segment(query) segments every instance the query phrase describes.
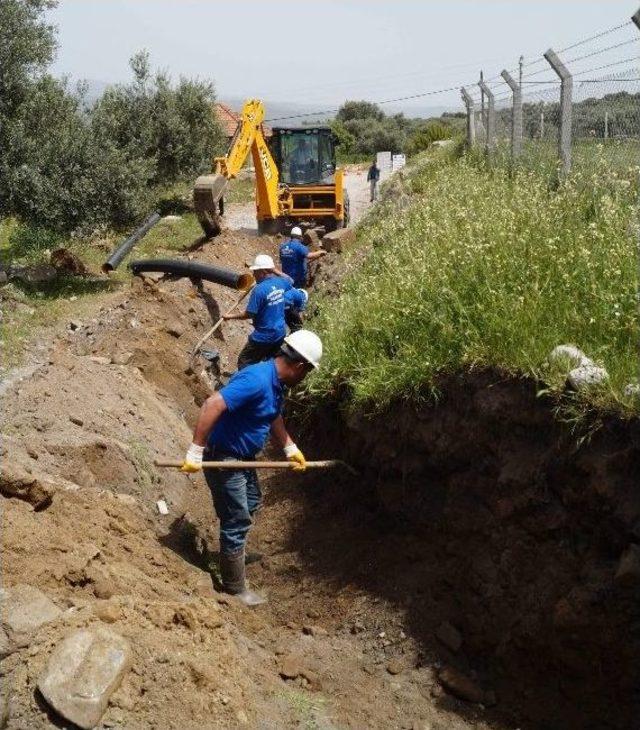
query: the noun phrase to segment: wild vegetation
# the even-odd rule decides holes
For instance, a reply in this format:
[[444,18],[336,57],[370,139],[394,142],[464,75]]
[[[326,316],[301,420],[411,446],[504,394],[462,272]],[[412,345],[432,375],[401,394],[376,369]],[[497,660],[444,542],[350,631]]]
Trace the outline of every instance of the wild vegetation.
[[491,367],[516,375],[530,375],[559,390],[567,372],[557,372],[547,359],[552,348],[562,343],[573,343],[610,372],[607,386],[589,395],[601,403],[639,411],[639,403],[625,388],[637,379],[638,285],[637,248],[638,174],[637,157],[628,156],[624,164],[617,148],[594,145],[578,159],[574,173],[560,184],[533,165],[514,170],[500,164],[489,166],[481,155],[468,154],[458,157],[451,153],[418,157],[403,183],[391,180],[385,201],[359,232],[360,244],[370,248],[364,264],[347,278],[340,298],[324,302],[315,325],[324,336],[327,356],[313,389],[324,393],[346,386],[352,404],[377,410],[399,397],[418,398],[433,393],[439,374]]
[[[0,5],[0,217],[15,217],[21,225],[14,242],[32,250],[53,234],[82,235],[101,229],[126,227],[144,217],[169,187],[208,168],[212,157],[222,148],[222,133],[211,111],[215,96],[211,83],[181,78],[175,85],[165,73],[152,73],[148,53],[140,52],[131,59],[132,83],[110,87],[94,105],[88,104],[84,87],[72,89],[66,81],[54,78],[48,71],[56,51],[56,31],[46,20],[45,11],[56,4],[50,0],[4,0]],[[19,246],[13,245],[13,253],[19,252]]]
[[358,161],[372,157],[377,151],[389,151],[396,153],[414,154],[428,148],[433,141],[450,138],[456,134],[456,127],[446,118],[428,120],[407,118],[401,113],[389,116],[376,104],[364,101],[347,101],[341,107],[332,123],[332,128],[339,141],[339,154],[343,161]]

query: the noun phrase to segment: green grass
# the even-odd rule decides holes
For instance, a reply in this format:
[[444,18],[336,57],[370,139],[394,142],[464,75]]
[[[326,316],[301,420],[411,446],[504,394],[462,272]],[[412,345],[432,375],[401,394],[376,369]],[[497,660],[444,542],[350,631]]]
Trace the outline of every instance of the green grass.
[[347,385],[351,406],[380,411],[396,398],[422,398],[432,393],[438,375],[486,367],[534,377],[560,391],[565,376],[547,363],[548,354],[559,343],[573,343],[609,371],[609,385],[588,395],[589,402],[637,414],[640,404],[624,394],[624,387],[638,377],[638,345],[637,160],[614,146],[614,155],[601,146],[580,150],[570,179],[558,185],[556,175],[543,167],[541,171],[525,166],[513,171],[500,164],[490,168],[475,155],[458,158],[449,153],[418,157],[403,186],[410,197],[402,211],[388,201],[368,218],[358,235],[359,243],[370,248],[365,262],[346,280],[341,298],[324,301],[313,327],[323,336],[326,354],[319,375],[310,382],[310,390],[323,396],[334,392],[338,384]]

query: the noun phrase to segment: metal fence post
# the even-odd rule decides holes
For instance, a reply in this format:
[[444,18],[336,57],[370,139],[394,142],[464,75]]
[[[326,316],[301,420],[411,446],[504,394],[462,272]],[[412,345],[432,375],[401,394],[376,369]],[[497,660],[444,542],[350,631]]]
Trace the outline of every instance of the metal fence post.
[[550,49],[544,53],[544,57],[561,80],[560,115],[559,154],[562,166],[562,171],[563,175],[567,175],[571,169],[572,114],[572,97],[573,79],[571,74],[555,52]]
[[511,146],[512,158],[516,158],[522,153],[523,123],[522,95],[520,86],[513,78],[506,69],[501,72],[501,76],[509,86],[512,92],[512,115]]
[[491,154],[495,145],[495,96],[491,90],[484,81],[480,80],[479,85],[481,90],[487,98],[487,113],[486,136],[486,150],[488,155]]
[[475,104],[473,99],[463,86],[461,90],[462,97],[466,107],[467,113],[467,143],[469,147],[475,146]]

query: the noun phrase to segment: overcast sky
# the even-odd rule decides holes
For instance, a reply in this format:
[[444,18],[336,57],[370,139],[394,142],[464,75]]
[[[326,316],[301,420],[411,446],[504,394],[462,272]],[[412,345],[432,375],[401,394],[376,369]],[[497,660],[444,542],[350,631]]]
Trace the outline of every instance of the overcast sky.
[[[54,72],[106,83],[129,80],[128,59],[137,50],[147,48],[155,65],[167,69],[173,76],[186,75],[214,79],[220,97],[260,97],[273,100],[317,105],[319,110],[340,103],[346,98],[388,99],[476,81],[480,67],[489,78],[505,67],[516,68],[520,53],[530,62],[550,46],[561,49],[588,36],[628,20],[639,6],[639,0],[412,0],[227,0],[62,0],[50,16],[59,29],[59,50]],[[631,25],[572,52],[579,54],[640,36]],[[638,55],[640,44],[631,44],[580,63],[605,62]],[[421,104],[459,105],[458,92],[421,98]]]

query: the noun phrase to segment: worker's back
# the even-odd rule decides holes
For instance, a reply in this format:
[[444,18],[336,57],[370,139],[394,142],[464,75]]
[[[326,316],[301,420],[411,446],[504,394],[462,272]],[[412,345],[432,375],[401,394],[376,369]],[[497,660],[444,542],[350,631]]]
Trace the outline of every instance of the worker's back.
[[289,280],[280,276],[272,275],[264,279],[254,287],[250,295],[246,310],[251,315],[255,331],[250,335],[250,339],[255,342],[262,343],[276,342],[284,337],[286,333],[285,320],[285,304],[284,293],[292,287]]
[[288,276],[292,278],[295,287],[304,287],[306,283],[307,269],[307,257],[309,253],[308,247],[298,240],[293,238],[280,245],[280,259],[282,271]]

